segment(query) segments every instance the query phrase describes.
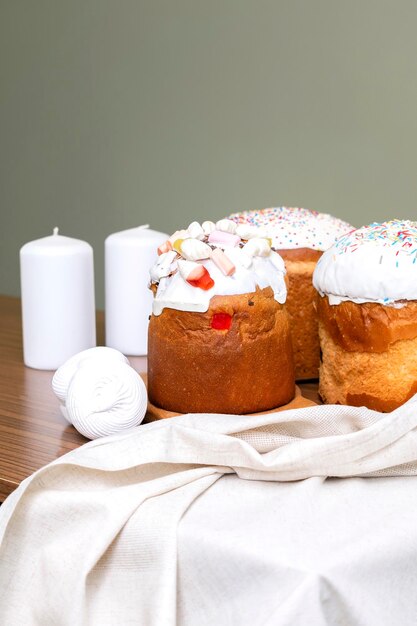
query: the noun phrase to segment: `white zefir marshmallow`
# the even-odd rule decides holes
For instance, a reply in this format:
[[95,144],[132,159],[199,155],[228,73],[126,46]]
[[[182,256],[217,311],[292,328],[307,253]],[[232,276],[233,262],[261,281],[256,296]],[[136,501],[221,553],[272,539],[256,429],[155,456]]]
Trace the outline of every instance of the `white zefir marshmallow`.
[[243,251],[250,256],[257,256],[266,257],[270,255],[271,251],[271,246],[268,240],[264,238],[251,238],[243,247]]
[[95,359],[115,361],[129,363],[128,359],[119,351],[115,349],[107,347],[95,347],[78,353],[69,359],[61,366],[56,371],[52,380],[52,388],[55,394],[61,402],[65,405],[69,385],[76,371],[78,370],[85,360],[94,358]]
[[205,234],[203,229],[201,225],[196,221],[194,221],[188,226],[187,230],[191,238],[199,239],[200,240],[204,239]]
[[209,258],[211,254],[211,248],[205,243],[197,239],[189,238],[182,241],[180,248],[182,256],[187,260],[191,261],[195,261]]
[[176,240],[181,239],[185,239],[190,237],[190,234],[188,230],[183,229],[181,230],[175,231],[168,239],[168,240],[172,245]]
[[215,228],[220,231],[235,234],[237,226],[235,222],[229,219],[222,219],[216,222]]
[[137,372],[132,368],[124,355],[117,351],[109,348],[99,348],[76,355],[78,360],[74,357],[56,372],[53,382],[53,388],[61,403],[61,410],[64,416],[81,434],[90,439],[113,434],[140,425],[146,413],[147,403],[147,393],[145,384]]
[[202,223],[202,227],[205,235],[207,236],[216,229],[216,226],[214,222],[210,221],[205,221]]
[[257,228],[253,226],[246,224],[239,224],[236,228],[235,233],[241,237],[242,239],[247,240],[256,237],[267,237],[267,233],[265,229],[261,228]]
[[401,300],[417,300],[417,222],[400,220],[396,219],[388,222],[373,223],[353,231],[342,237],[320,257],[313,276],[313,284],[321,295],[328,295],[330,304],[336,305],[343,301],[348,300],[358,303],[375,302],[386,305],[392,305]]

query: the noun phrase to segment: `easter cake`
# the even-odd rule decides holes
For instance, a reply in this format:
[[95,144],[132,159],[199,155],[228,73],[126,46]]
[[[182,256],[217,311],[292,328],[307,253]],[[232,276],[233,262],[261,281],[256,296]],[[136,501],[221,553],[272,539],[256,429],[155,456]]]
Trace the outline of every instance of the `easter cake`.
[[286,293],[285,265],[281,257],[271,249],[271,241],[262,237],[242,237],[236,234],[236,223],[227,219],[216,222],[193,223],[185,230],[177,231],[158,250],[159,257],[151,270],[151,287],[154,293],[153,310],[149,326],[148,359],[148,392],[151,403],[166,410],[181,412],[207,412],[240,414],[260,412],[284,405],[291,401],[295,392],[293,357],[288,315],[285,307]]
[[392,411],[417,392],[417,222],[396,220],[370,224],[341,237],[320,259],[314,273],[314,285],[321,295],[318,308],[322,361],[320,372],[319,393],[325,402],[367,407],[379,411]]
[[253,232],[272,238],[272,248],[278,251],[285,262],[288,278],[288,295],[286,304],[290,316],[292,340],[294,353],[296,380],[302,380],[318,378],[320,355],[316,306],[317,302],[317,294],[312,284],[312,277],[315,266],[322,253],[334,243],[337,238],[352,230],[353,226],[331,215],[301,208],[276,207],[259,210],[252,210],[233,214],[229,217],[238,224],[237,232],[243,236]]

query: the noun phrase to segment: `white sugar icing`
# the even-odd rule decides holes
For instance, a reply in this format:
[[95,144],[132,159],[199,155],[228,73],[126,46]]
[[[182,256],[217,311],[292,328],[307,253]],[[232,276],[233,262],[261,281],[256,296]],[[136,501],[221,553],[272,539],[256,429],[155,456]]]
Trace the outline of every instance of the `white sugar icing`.
[[314,271],[313,284],[322,295],[328,295],[330,304],[336,305],[345,300],[349,300],[357,303],[372,302],[388,305],[392,305],[400,300],[417,300],[417,222],[396,220],[387,222],[373,223],[353,231],[342,237],[322,255]]
[[[274,293],[274,298],[281,303],[286,301],[285,266],[283,259],[275,252],[271,250],[267,253],[263,246],[262,253],[266,256],[251,256],[239,247],[226,247],[225,253],[236,268],[234,273],[230,276],[225,276],[211,259],[198,260],[198,264],[204,266],[209,273],[214,282],[214,286],[207,291],[194,286],[188,283],[183,276],[184,272],[175,271],[168,276],[161,276],[152,267],[151,277],[159,276],[156,293],[153,303],[153,315],[160,315],[164,308],[171,308],[184,311],[204,312],[208,310],[211,298],[216,295],[236,295],[255,292],[257,287],[262,288],[271,287]],[[170,273],[174,265],[170,265]]]
[[[323,251],[329,248],[337,238],[351,231],[354,227],[344,221],[330,215],[302,208],[277,207],[258,210],[251,210],[233,214],[229,217],[239,225],[248,225],[266,232],[268,237],[272,238],[274,249],[280,249],[308,248]],[[239,235],[243,230],[238,230]]]

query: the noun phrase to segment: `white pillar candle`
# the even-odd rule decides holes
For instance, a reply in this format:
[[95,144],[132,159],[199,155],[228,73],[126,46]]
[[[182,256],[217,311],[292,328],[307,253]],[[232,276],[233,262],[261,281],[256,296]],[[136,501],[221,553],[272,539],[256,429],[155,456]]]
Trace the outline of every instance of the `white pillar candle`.
[[146,225],[112,234],[105,240],[105,313],[106,345],[116,349],[127,355],[147,355],[147,338],[149,319],[152,309],[153,295],[149,288],[150,277],[149,271],[157,257],[157,248],[168,239],[168,235],[149,229]]
[[71,356],[81,351],[96,346],[93,251],[89,244],[80,240],[58,235],[58,228],[54,228],[53,235],[25,244],[20,251],[21,285],[24,364],[35,369],[57,369]]

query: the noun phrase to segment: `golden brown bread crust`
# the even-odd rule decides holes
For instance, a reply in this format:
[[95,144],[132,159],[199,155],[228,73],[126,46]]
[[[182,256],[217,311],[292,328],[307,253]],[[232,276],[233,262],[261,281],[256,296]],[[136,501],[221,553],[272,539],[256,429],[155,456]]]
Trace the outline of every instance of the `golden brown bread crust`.
[[[284,405],[294,397],[295,390],[293,361],[288,317],[285,307],[274,300],[272,289],[268,287],[250,294],[227,296],[214,296],[206,313],[186,312],[165,308],[160,316],[151,316],[149,328],[148,361],[148,383],[149,399],[154,405],[169,410],[181,412],[253,413]],[[210,326],[214,313],[227,313],[233,316],[230,330],[215,330]]]
[[[329,306],[327,296],[319,300],[319,330],[322,353],[322,361],[320,369],[319,393],[325,403],[359,406],[366,406],[371,409],[386,412],[390,412],[408,400],[417,390],[417,333],[411,332],[413,311],[417,317],[416,303],[411,302],[402,309],[397,309],[374,303],[370,306],[348,302],[335,306]],[[362,336],[363,344],[359,343]],[[358,349],[352,350],[353,345]],[[378,315],[378,306],[381,310]]]
[[318,306],[319,319],[334,341],[346,351],[355,351],[379,353],[386,351],[390,345],[400,340],[413,339],[417,337],[417,302],[410,301],[400,308],[373,303],[358,304],[350,301],[342,302],[337,305],[330,305],[327,296],[319,297]]
[[290,324],[294,355],[296,380],[304,380],[318,378],[320,358],[320,351],[318,331],[318,324],[316,307],[319,296],[312,283],[312,277],[316,264],[322,253],[321,251],[303,248],[295,250],[280,250],[279,254],[284,258],[286,266],[288,279],[288,291],[286,304],[290,318]]
[[319,250],[307,248],[296,248],[294,249],[280,249],[276,250],[285,261],[294,261],[309,262],[313,262],[317,263],[323,252]]

